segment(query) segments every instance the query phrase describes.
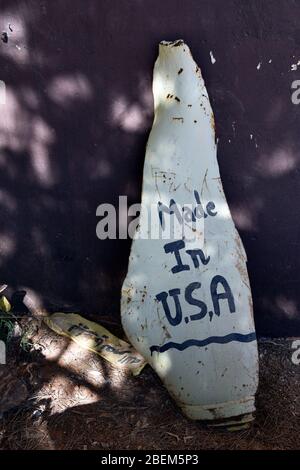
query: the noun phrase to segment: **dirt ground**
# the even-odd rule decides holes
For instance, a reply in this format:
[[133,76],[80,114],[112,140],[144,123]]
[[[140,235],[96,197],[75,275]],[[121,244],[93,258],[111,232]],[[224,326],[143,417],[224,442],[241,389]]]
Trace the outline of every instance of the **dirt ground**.
[[[34,345],[33,351],[25,353],[11,347],[8,356],[8,364],[0,368],[0,392],[0,449],[145,449],[149,450],[252,449],[300,449],[300,366],[292,363],[291,339],[260,340],[260,381],[255,422],[250,429],[237,432],[213,431],[196,422],[186,419],[175,405],[151,368],[147,366],[139,376],[134,378],[115,368],[96,355],[86,351],[66,338],[57,336],[42,323],[32,320],[33,330],[31,340]],[[118,325],[102,323],[116,334],[121,334]],[[20,403],[11,410],[10,400]]]

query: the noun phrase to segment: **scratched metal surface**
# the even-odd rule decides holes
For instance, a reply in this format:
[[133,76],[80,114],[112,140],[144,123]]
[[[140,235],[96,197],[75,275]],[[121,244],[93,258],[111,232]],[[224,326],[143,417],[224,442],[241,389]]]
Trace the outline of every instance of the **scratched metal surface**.
[[[231,217],[222,186],[216,156],[214,117],[200,69],[193,59],[188,45],[181,41],[160,43],[158,57],[154,67],[153,86],[155,117],[147,144],[144,169],[141,213],[130,254],[128,272],[122,288],[121,313],[123,327],[130,341],[152,366],[186,414],[194,419],[218,419],[252,413],[255,409],[254,398],[258,381],[258,357],[250,288],[246,265],[246,255]],[[188,212],[186,208],[195,209],[195,195],[197,199],[199,212]]]
[[131,240],[98,241],[95,235],[96,207],[103,202],[118,203],[118,194],[127,194],[129,203],[138,202],[140,197],[145,144],[150,130],[153,114],[151,91],[152,70],[159,40],[183,37],[188,43],[203,72],[215,113],[220,171],[230,209],[246,249],[257,330],[260,335],[300,335],[299,311],[300,225],[298,203],[300,196],[299,171],[299,143],[300,108],[291,103],[291,82],[299,77],[300,70],[290,70],[299,58],[300,31],[299,26],[300,4],[291,0],[239,2],[215,0],[172,0],[144,2],[107,0],[21,1],[0,0],[0,29],[8,34],[8,43],[0,41],[1,77],[9,87],[10,111],[0,116],[1,153],[0,187],[1,245],[1,279],[16,288],[21,285],[34,292],[44,304],[49,296],[98,315],[110,313],[119,316],[119,293],[127,268]]

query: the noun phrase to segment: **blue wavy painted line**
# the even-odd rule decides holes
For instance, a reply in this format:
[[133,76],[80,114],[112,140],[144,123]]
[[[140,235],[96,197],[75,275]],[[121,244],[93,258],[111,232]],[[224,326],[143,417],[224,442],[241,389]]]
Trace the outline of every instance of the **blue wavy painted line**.
[[252,332],[247,334],[233,333],[223,336],[215,336],[209,337],[203,340],[191,339],[187,340],[182,343],[170,342],[167,343],[162,346],[154,345],[150,347],[151,356],[153,352],[158,352],[162,353],[170,349],[177,349],[178,351],[182,351],[192,346],[203,347],[213,343],[220,344],[226,344],[234,341],[248,343],[256,340],[256,332]]

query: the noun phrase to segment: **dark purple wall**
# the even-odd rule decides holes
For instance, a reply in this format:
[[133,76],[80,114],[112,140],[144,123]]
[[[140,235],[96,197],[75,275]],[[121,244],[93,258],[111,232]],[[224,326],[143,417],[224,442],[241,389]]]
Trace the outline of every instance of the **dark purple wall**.
[[[128,195],[128,203],[139,202],[145,145],[151,124],[153,108],[151,92],[152,71],[159,41],[182,38],[188,43],[205,79],[214,109],[219,142],[218,157],[224,187],[234,219],[242,237],[249,260],[248,267],[253,294],[257,329],[261,335],[300,335],[300,213],[300,107],[291,103],[291,83],[300,77],[300,71],[291,71],[291,65],[300,59],[300,2],[289,0],[258,1],[218,0],[52,0],[10,1],[0,0],[0,30],[8,33],[8,42],[0,42],[0,77],[7,85],[7,104],[0,106],[0,267],[1,279],[15,288],[25,286],[42,299],[53,298],[76,305],[84,313],[119,314],[119,292],[126,271],[130,241],[99,241],[95,234],[97,206],[103,202],[117,203],[119,194]],[[210,62],[210,50],[216,59],[215,65]]]

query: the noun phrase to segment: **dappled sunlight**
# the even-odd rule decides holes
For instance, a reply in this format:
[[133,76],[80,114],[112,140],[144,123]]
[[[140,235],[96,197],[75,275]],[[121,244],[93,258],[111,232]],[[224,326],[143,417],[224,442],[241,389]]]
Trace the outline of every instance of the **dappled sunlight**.
[[141,131],[145,129],[147,121],[147,114],[140,104],[129,104],[125,98],[119,96],[114,102],[112,106],[112,113],[111,117],[113,125],[118,125],[124,130],[128,132],[132,132]]
[[69,376],[60,372],[56,372],[46,385],[41,389],[37,395],[37,399],[45,399],[46,397],[52,401],[50,401],[51,413],[49,414],[62,413],[74,406],[79,406],[97,402],[99,398],[98,394],[87,386],[82,384],[80,385],[76,384]]
[[127,382],[128,382],[130,373],[121,370],[116,367],[110,367],[107,371],[108,378],[107,380],[112,393],[114,393],[116,397],[121,397],[123,391],[126,386]]
[[31,157],[32,168],[37,178],[41,185],[47,187],[52,186],[55,182],[55,178],[52,170],[50,157],[48,149],[55,141],[55,137],[54,133],[50,127],[40,118],[34,118],[32,124],[32,137],[29,148]]
[[[153,202],[149,189],[155,185],[161,201],[169,205],[170,200],[184,183],[187,197],[197,188],[203,207],[211,200],[215,203],[218,219],[214,233],[199,229],[191,246],[199,248],[204,239],[203,253],[215,260],[218,272],[227,271],[234,258],[223,235],[231,214],[245,244],[258,335],[293,335],[299,332],[299,184],[299,109],[290,100],[290,82],[295,75],[290,69],[298,38],[285,33],[291,23],[297,30],[295,9],[292,5],[287,14],[288,22],[279,31],[280,40],[273,44],[274,23],[268,9],[256,17],[251,6],[244,11],[232,0],[220,16],[219,5],[203,7],[195,0],[191,2],[196,15],[189,14],[183,1],[173,6],[161,1],[148,13],[144,2],[119,2],[117,12],[112,2],[80,1],[38,2],[2,0],[0,8],[0,34],[7,33],[0,42],[1,78],[6,87],[5,104],[0,100],[0,208],[2,224],[0,230],[0,278],[23,300],[25,316],[39,317],[52,311],[77,312],[102,324],[114,325],[116,335],[123,338],[120,316],[120,290],[127,267],[131,239],[99,240],[96,236],[96,210],[100,203],[113,203],[118,213],[118,195],[128,195],[128,206],[140,200],[145,147],[153,119],[152,71],[159,41],[180,34],[191,46],[203,74],[216,118],[220,172],[228,206],[219,190],[211,194],[200,168],[209,167],[207,145],[214,145],[211,115],[203,129],[193,120],[186,127],[186,146],[178,146],[183,122],[178,110],[176,97],[188,106],[181,86],[157,76],[157,111],[162,105],[177,127],[171,139],[164,133],[155,149],[156,159],[151,175],[144,182],[145,204]],[[176,449],[180,443],[216,447],[225,444],[182,418],[148,365],[142,378],[133,378],[67,339],[47,332],[28,361],[36,373],[33,382],[30,375],[29,406],[23,411],[25,418],[7,433],[5,444],[11,445],[9,432],[15,433],[16,446],[48,446],[52,448],[82,446],[84,433],[91,435],[99,447],[140,443],[146,435],[156,437],[149,444],[158,450],[165,441]],[[210,264],[193,267],[190,254],[182,250],[182,260],[193,269],[194,280],[202,283],[195,298],[207,302],[208,333],[217,334],[224,315],[229,329],[237,317],[230,312],[226,300],[221,299],[221,320],[214,314],[210,320]],[[133,327],[141,325],[140,341],[146,348],[167,343],[169,331],[141,319],[140,310],[127,321]],[[128,303],[141,301],[149,313],[154,301],[147,288],[146,265],[137,261],[139,268],[131,278],[139,291],[128,285]],[[188,381],[189,368],[167,352],[151,355],[162,377],[167,378],[180,368],[184,370],[184,380]],[[161,285],[162,272],[170,273],[177,260],[155,247],[158,263],[149,274],[159,293],[165,287]],[[266,434],[257,439],[257,427],[241,439],[229,438],[230,446],[251,446],[255,440],[262,447],[273,439],[280,447],[282,430],[272,436],[271,423]],[[168,288],[179,287],[184,316],[197,311],[186,302],[185,284],[178,278],[171,276]],[[257,423],[267,422],[277,404],[268,393],[280,385],[274,379],[265,396],[266,415],[259,413]],[[199,137],[199,172],[195,172],[190,159],[190,143],[195,136]],[[204,320],[200,318],[198,331],[192,322],[182,325],[190,337],[205,336]],[[126,232],[125,208],[121,208],[118,228]],[[169,172],[174,155],[179,156],[177,174]],[[207,376],[199,363],[199,383],[206,385]],[[178,78],[182,78],[182,63],[177,63]],[[247,329],[246,318],[242,318],[239,327]],[[238,281],[229,273],[228,282],[234,284]],[[147,251],[147,241],[141,241],[142,251]],[[189,225],[185,236],[194,236]],[[217,60],[213,65],[210,60],[210,51]],[[185,181],[179,179],[184,172],[189,173]],[[166,429],[173,431],[164,442]],[[291,427],[297,416],[290,414]],[[245,274],[241,280],[250,288]],[[164,320],[161,308],[157,320]],[[227,30],[232,21],[235,30]],[[244,303],[237,299],[237,308]]]
[[[138,229],[133,241],[128,270],[122,289],[121,313],[124,329],[131,343],[146,359],[162,380],[166,388],[187,416],[213,420],[218,416],[209,410],[209,405],[215,411],[213,404],[234,400],[238,402],[248,395],[251,399],[251,412],[257,385],[257,350],[253,320],[251,294],[246,266],[246,256],[238,234],[234,226],[223,190],[217,162],[213,114],[199,68],[186,51],[187,47],[182,41],[167,46],[161,45],[154,71],[154,97],[156,114],[146,148],[143,179],[142,206]],[[161,236],[156,239],[147,236],[154,225],[161,229]],[[147,223],[152,206],[155,211],[151,224]],[[211,360],[213,368],[206,367]],[[199,221],[198,228],[193,222]],[[179,223],[174,224],[176,216]]]
[[165,354],[155,354],[154,352],[153,362],[153,366],[154,370],[156,370],[159,375],[161,379],[167,378],[170,373],[172,374],[172,369],[174,366],[171,356],[168,352],[163,353]]
[[[67,3],[30,4],[21,0],[14,4],[7,1],[1,6],[0,27],[8,36],[8,43],[0,42],[0,54],[3,62],[1,79],[6,83],[6,103],[0,118],[0,161],[1,175],[0,210],[5,223],[1,230],[1,267],[3,279],[16,285],[24,285],[37,296],[38,309],[44,307],[53,296],[57,305],[74,304],[87,314],[108,312],[118,318],[120,288],[127,265],[131,240],[115,240],[99,241],[95,234],[96,221],[95,210],[101,202],[115,203],[120,194],[128,195],[128,204],[139,202],[146,141],[153,119],[152,70],[159,40],[175,37],[173,27],[169,26],[161,37],[161,20],[147,20],[142,28],[121,19],[122,13],[128,11],[125,5],[120,8],[120,19],[109,10],[108,23],[115,33],[106,37],[103,8],[93,1],[83,17]],[[202,15],[196,28],[183,15],[179,34],[193,46],[203,73],[216,117],[217,136],[219,140],[218,157],[224,189],[236,226],[240,229],[248,256],[254,301],[258,307],[261,298],[260,283],[265,271],[270,275],[272,261],[276,256],[277,270],[283,270],[285,239],[281,232],[285,226],[289,244],[295,252],[293,265],[287,276],[287,282],[296,277],[298,253],[296,208],[289,201],[298,198],[296,179],[299,164],[297,128],[293,125],[295,108],[286,97],[286,76],[277,74],[277,97],[271,87],[261,90],[261,81],[256,83],[261,96],[258,108],[248,92],[252,81],[251,70],[259,74],[251,62],[241,69],[236,65],[249,52],[243,40],[233,51],[233,60],[224,59],[221,72],[220,60],[212,67],[205,43],[199,45],[196,38],[200,27],[212,38]],[[165,139],[156,150],[159,161],[167,153],[178,151],[176,140]],[[164,98],[174,91],[179,95],[183,92],[169,81],[166,87],[162,82],[157,84]],[[192,175],[187,185],[192,191],[196,183],[202,189],[204,175]],[[222,44],[218,40],[213,49],[214,57],[222,57]],[[227,207],[220,203],[219,214],[222,223],[228,216]],[[166,109],[172,113],[176,111],[175,102],[166,103]],[[282,224],[275,224],[274,234],[270,228],[279,215],[283,217]],[[170,13],[166,7],[162,7],[162,19],[168,19]],[[183,152],[183,165],[189,167],[188,152]],[[168,181],[168,190],[177,188],[175,179]],[[204,186],[201,203],[210,199]],[[165,195],[158,175],[157,182],[162,199]],[[144,8],[141,3],[135,7],[142,18]],[[222,19],[216,19],[217,28],[223,28]],[[119,41],[119,28],[126,41]],[[278,294],[285,294],[284,286],[280,286]],[[205,152],[199,152],[199,158],[205,158]],[[267,296],[275,297],[270,288]],[[282,199],[281,189],[288,196]],[[264,73],[264,62],[259,73]],[[288,229],[293,220],[293,230]]]
[[0,152],[2,147],[7,147],[14,151],[24,151],[30,142],[31,136],[31,121],[28,113],[22,106],[13,88],[6,86],[6,101],[4,105],[5,112],[1,114],[0,125]]
[[[1,21],[0,25],[1,29],[8,31],[11,35],[15,41],[19,41],[23,43],[27,44],[27,39],[26,21],[28,18],[29,10],[26,10],[27,14],[24,10],[22,17],[19,13],[13,11],[7,11],[1,12]],[[28,17],[24,19],[24,15]]]
[[[55,133],[43,119],[36,114],[32,114],[25,109],[17,95],[11,88],[7,88],[6,96],[5,111],[0,122],[0,149],[6,148],[12,151],[21,152],[28,151],[30,155],[33,170],[38,180],[42,186],[50,186],[54,183],[48,148],[55,143]],[[35,98],[34,94],[27,91],[27,97],[32,102]],[[11,164],[15,164],[14,160]]]
[[10,258],[14,253],[16,246],[14,239],[13,234],[6,231],[2,229],[2,231],[0,235],[0,266],[5,263],[6,258]]
[[[0,27],[1,31],[5,31],[8,36],[8,40],[6,46],[0,49],[0,55],[11,59],[19,65],[24,66],[28,64],[30,56],[29,54],[26,21],[24,17],[24,11],[22,16],[14,11],[7,11],[0,14]],[[29,10],[27,10],[27,17]]]
[[93,400],[89,402],[95,402],[101,398],[101,389],[108,386],[111,392],[121,390],[124,382],[126,382],[129,372],[124,371],[119,368],[110,365],[94,353],[83,348],[74,342],[70,341],[67,346],[56,359],[55,361],[61,370],[65,370],[68,376],[67,380],[70,380],[70,376],[80,381],[84,381],[83,386],[86,391],[88,391],[89,399]]
[[[42,352],[43,356],[46,360],[50,362],[54,362],[58,363],[60,359],[67,351],[69,347],[69,341],[65,338],[62,339],[54,335],[49,335],[46,331],[46,334],[42,329],[42,339],[38,341],[43,345],[42,348]],[[40,333],[38,330],[39,335],[40,337]],[[33,340],[36,341],[36,339]]]
[[149,118],[153,116],[153,100],[152,83],[147,81],[143,75],[144,74],[141,74],[138,80],[138,90],[139,100],[146,110]]
[[19,96],[20,100],[22,100],[25,106],[32,112],[38,112],[40,105],[41,107],[41,102],[39,97],[36,91],[31,88],[27,86],[25,86],[20,88],[19,92]]
[[258,197],[256,196],[251,198],[251,200],[246,203],[242,205],[241,203],[231,205],[230,210],[236,226],[239,229],[246,232],[258,232],[258,222],[260,213],[264,210],[264,202]]
[[91,86],[86,76],[78,73],[74,75],[63,75],[54,77],[50,82],[47,88],[48,95],[53,102],[60,106],[68,108],[78,100],[85,101],[92,99],[93,93]]
[[68,341],[68,346],[59,356],[57,363],[61,365],[70,367],[73,361],[77,361],[78,358],[81,362],[85,362],[88,358],[91,359],[91,352],[87,348],[93,346],[95,341],[93,336],[83,335],[80,338],[80,345],[72,341]]
[[273,298],[262,298],[262,303],[265,308],[270,311],[272,315],[274,315],[279,318],[285,318],[289,320],[297,319],[299,309],[297,301],[288,297],[284,295],[277,295],[275,294]]
[[[22,293],[22,301],[25,307],[29,311],[38,318],[42,317],[45,313],[45,309],[44,300],[41,295],[37,290],[30,288],[30,287],[18,284],[18,291]],[[41,233],[40,233],[33,229],[33,235],[38,241],[42,241],[42,237]],[[46,250],[46,247],[42,245],[42,251]],[[43,236],[45,239],[45,234]],[[43,243],[45,244],[45,240]]]
[[93,352],[82,347],[78,344],[63,336],[58,336],[44,325],[41,324],[39,329],[33,338],[34,343],[37,346],[42,347],[41,351],[43,359],[42,373],[44,378],[40,388],[35,396],[36,403],[48,401],[51,410],[49,415],[60,414],[71,408],[98,402],[103,399],[102,392],[109,390],[111,394],[122,394],[124,382],[128,381],[128,372],[112,366]]
[[291,172],[298,166],[300,157],[300,153],[298,151],[297,153],[287,146],[288,147],[277,148],[273,153],[269,155],[265,154],[260,156],[256,164],[257,171],[263,176],[277,178],[285,175]]
[[126,96],[120,95],[114,96],[112,100],[110,117],[112,125],[118,126],[123,130],[129,133],[142,132],[148,129],[152,117],[153,107],[153,98],[151,88],[148,87],[146,82],[141,78],[138,82],[137,89],[138,87],[138,100],[130,102]]
[[247,207],[233,207],[231,208],[231,212],[237,228],[247,231],[251,231],[255,230],[255,226],[254,215],[249,208],[250,207],[245,206]]
[[298,315],[298,307],[297,303],[293,300],[289,299],[284,296],[278,296],[275,301],[278,308],[290,319],[296,318]]

